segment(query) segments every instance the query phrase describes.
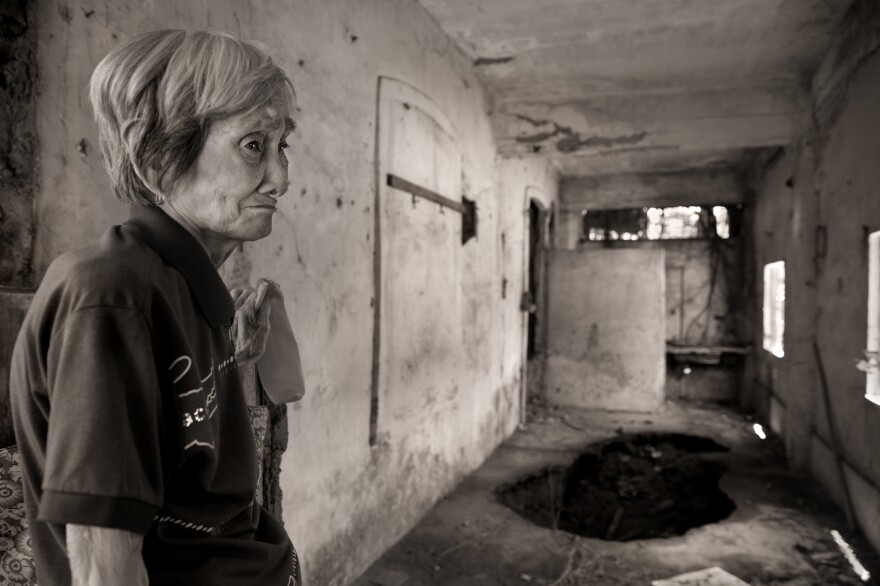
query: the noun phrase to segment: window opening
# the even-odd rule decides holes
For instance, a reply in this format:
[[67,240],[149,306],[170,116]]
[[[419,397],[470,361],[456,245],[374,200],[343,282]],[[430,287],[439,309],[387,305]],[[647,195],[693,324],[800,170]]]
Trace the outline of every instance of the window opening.
[[738,236],[738,227],[741,223],[742,206],[676,206],[663,208],[649,207],[609,210],[582,210],[582,241],[635,240],[662,240],[718,238],[725,239]]
[[880,404],[880,231],[870,234],[869,242],[868,308],[867,345],[865,352],[865,360],[860,364],[867,373],[866,398],[876,404]]
[[785,264],[783,260],[765,265],[764,270],[763,330],[763,348],[780,358],[784,356],[783,342],[785,319]]

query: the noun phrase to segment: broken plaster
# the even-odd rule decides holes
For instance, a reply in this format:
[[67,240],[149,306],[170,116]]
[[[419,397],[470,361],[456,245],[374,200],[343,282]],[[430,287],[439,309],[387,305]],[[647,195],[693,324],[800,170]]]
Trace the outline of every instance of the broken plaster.
[[576,151],[586,147],[610,147],[636,144],[644,140],[649,134],[644,131],[627,135],[610,137],[596,136],[589,136],[585,138],[578,132],[567,126],[563,126],[550,120],[538,120],[522,114],[514,114],[517,118],[537,127],[548,125],[552,125],[554,130],[516,137],[517,142],[531,144],[543,142],[557,136],[561,137],[556,142],[556,147],[559,152],[568,153]]

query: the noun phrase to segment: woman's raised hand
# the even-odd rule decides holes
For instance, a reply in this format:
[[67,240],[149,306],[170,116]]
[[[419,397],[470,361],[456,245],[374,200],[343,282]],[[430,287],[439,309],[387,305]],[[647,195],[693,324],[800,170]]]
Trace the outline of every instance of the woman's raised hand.
[[268,303],[263,303],[269,284],[267,280],[261,279],[256,288],[248,287],[234,289],[230,291],[236,310],[233,326],[236,361],[241,369],[258,361],[265,351],[270,329],[269,320],[272,306]]

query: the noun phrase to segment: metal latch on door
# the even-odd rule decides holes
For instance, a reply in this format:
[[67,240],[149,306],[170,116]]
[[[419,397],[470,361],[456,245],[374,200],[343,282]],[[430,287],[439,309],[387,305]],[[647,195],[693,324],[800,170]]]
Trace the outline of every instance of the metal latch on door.
[[410,193],[415,197],[420,197],[431,201],[462,214],[462,245],[466,244],[469,240],[477,235],[477,225],[476,202],[462,196],[462,201],[458,202],[410,182],[400,177],[389,173],[387,177],[387,185],[396,189]]

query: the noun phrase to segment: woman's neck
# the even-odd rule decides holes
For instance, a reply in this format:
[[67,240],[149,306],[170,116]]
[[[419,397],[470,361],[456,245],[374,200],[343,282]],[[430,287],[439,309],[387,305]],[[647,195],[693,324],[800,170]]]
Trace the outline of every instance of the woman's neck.
[[218,270],[235,249],[239,243],[225,238],[218,238],[199,229],[183,215],[169,205],[164,205],[158,208],[189,232],[198,243],[203,247],[212,263]]

